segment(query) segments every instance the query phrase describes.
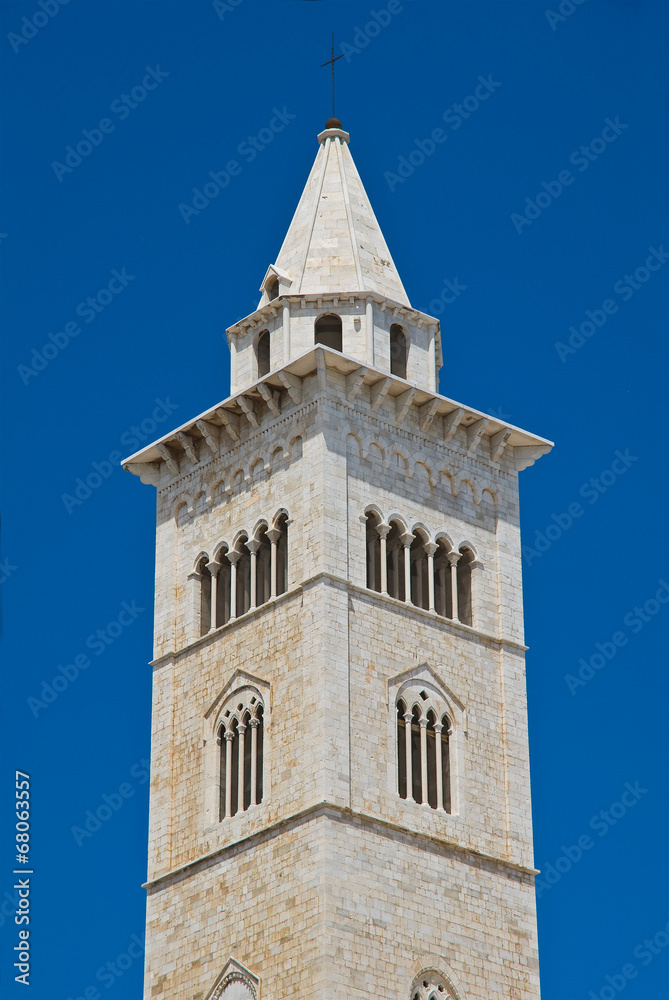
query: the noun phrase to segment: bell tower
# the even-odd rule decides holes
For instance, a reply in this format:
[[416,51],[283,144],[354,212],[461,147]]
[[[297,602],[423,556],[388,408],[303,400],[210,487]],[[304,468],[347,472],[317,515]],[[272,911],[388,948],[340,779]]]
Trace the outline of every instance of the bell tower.
[[539,987],[525,690],[518,473],[551,449],[552,443],[438,393],[442,351],[439,322],[412,308],[352,159],[348,133],[332,118],[319,136],[316,159],[280,252],[264,276],[257,310],[227,330],[231,354],[231,395],[123,462],[125,468],[157,488],[156,582],[145,1000],[330,1000],[539,999]]

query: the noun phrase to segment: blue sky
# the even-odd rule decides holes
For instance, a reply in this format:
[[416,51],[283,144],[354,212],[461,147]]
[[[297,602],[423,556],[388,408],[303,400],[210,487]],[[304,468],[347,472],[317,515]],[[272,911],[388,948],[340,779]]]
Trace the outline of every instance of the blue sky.
[[[414,307],[440,315],[445,358],[440,391],[556,441],[555,450],[521,476],[529,709],[536,861],[545,874],[538,903],[543,999],[660,1000],[669,996],[666,721],[669,570],[666,527],[667,221],[667,4],[656,2],[550,2],[229,2],[71,1],[53,12],[56,0],[0,4],[4,135],[0,252],[4,264],[2,613],[4,626],[1,812],[2,902],[12,887],[14,770],[31,774],[33,803],[32,1000],[75,1000],[93,985],[112,1000],[140,1000],[146,859],[155,493],[119,469],[117,458],[228,395],[229,365],[224,329],[256,306],[260,280],[278,251],[317,149],[315,138],[331,111],[327,60],[332,29],[337,38],[338,113],[351,134],[351,149]],[[0,989],[3,1000],[23,995],[10,970],[17,932],[0,905]],[[216,172],[225,187],[195,214],[183,210]],[[87,814],[110,802],[108,817],[90,837],[79,834]],[[46,684],[70,671],[52,703],[39,707]],[[96,472],[90,495],[77,484]],[[278,111],[285,128],[266,132]]]

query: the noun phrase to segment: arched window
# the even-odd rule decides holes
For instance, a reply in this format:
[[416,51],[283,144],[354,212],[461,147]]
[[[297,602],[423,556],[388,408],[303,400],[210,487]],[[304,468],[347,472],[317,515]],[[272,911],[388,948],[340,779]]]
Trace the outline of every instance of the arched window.
[[471,550],[464,546],[459,550],[462,554],[457,564],[458,613],[458,618],[462,623],[472,626],[472,564],[474,560],[474,556]]
[[219,812],[220,820],[231,817],[261,802],[263,795],[263,768],[264,738],[263,723],[264,711],[259,692],[249,688],[233,696],[228,707],[224,711],[218,734],[220,746],[220,799]]
[[401,698],[397,704],[397,741],[398,763],[398,793],[401,798],[407,799],[407,771],[406,766],[407,762],[406,745],[406,722],[405,718],[406,710],[406,706]]
[[426,540],[421,532],[417,532],[410,549],[411,567],[411,600],[414,605],[427,610],[429,606],[428,559],[425,547]]
[[256,597],[255,602],[257,606],[262,604],[269,600],[271,591],[271,545],[266,526],[261,526],[257,534],[256,538],[259,543],[256,553]]
[[450,1000],[458,995],[451,985],[447,978],[435,971],[431,970],[426,970],[419,975],[412,985],[410,993],[411,1000]]
[[278,297],[279,293],[279,279],[274,275],[267,280],[265,286],[265,290],[270,301]]
[[231,611],[231,565],[227,557],[227,545],[217,553],[216,561],[219,565],[216,575],[215,587],[216,591],[216,608],[214,626],[217,628],[229,622]]
[[315,331],[314,342],[333,349],[342,353],[342,322],[340,317],[334,314],[327,314],[317,319],[315,323]]
[[450,736],[452,729],[449,717],[442,709],[437,698],[424,689],[408,692],[397,701],[397,779],[399,797],[412,799],[419,804],[427,804],[433,809],[451,812]]
[[211,625],[211,598],[212,582],[211,573],[207,565],[209,560],[204,555],[200,560],[197,567],[197,571],[200,577],[200,636],[206,635],[210,631]]
[[257,373],[259,378],[268,374],[270,370],[270,334],[268,330],[262,330],[256,341],[255,349],[256,353],[257,369]]
[[378,592],[382,592],[381,579],[381,541],[378,529],[379,521],[377,515],[369,511],[366,516],[366,529],[367,587]]
[[251,587],[250,572],[251,554],[247,547],[248,539],[246,535],[242,535],[235,544],[235,548],[238,555],[236,565],[236,584],[235,588],[236,604],[236,616],[240,616],[248,611],[251,605]]
[[407,379],[407,357],[408,355],[406,334],[400,325],[396,324],[392,324],[390,328],[390,374],[403,379]]
[[441,538],[437,544],[437,548],[434,559],[435,612],[439,615],[446,618],[453,618],[451,575],[452,577],[451,562],[449,558],[450,546]]
[[404,567],[405,551],[402,539],[405,529],[396,521],[392,521],[386,544],[387,578],[388,595],[397,599],[405,601],[405,571]]
[[280,595],[286,592],[288,585],[288,514],[282,513],[277,519],[275,523],[275,528],[278,532],[276,543],[276,594]]

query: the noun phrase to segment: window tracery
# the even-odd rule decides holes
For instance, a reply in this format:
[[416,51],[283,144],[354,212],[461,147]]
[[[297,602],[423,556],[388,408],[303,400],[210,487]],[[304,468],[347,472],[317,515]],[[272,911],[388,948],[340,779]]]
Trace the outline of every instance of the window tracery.
[[443,534],[432,540],[426,530],[419,526],[410,532],[397,516],[386,523],[377,509],[368,509],[365,516],[366,580],[368,588],[469,626],[474,625],[473,570],[481,566],[468,542],[462,543],[457,550]]
[[222,542],[211,562],[205,554],[199,557],[192,578],[196,579],[199,589],[199,635],[203,636],[287,590],[288,556],[288,514],[282,510],[269,528],[266,523],[260,523],[251,538],[245,531],[238,535],[232,547]]

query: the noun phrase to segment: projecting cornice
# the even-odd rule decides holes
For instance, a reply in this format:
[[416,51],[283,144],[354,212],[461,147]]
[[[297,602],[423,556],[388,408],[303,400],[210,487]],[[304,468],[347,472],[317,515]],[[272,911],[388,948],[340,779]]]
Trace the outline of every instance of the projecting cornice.
[[403,427],[408,423],[410,415],[415,416],[418,430],[438,443],[445,444],[471,457],[480,454],[499,467],[503,458],[511,458],[511,467],[521,471],[552,449],[552,442],[492,416],[373,368],[333,350],[318,346],[207,410],[124,460],[123,467],[151,485],[165,484],[236,446],[248,432],[257,432],[265,422],[287,415],[303,402],[303,384],[310,376],[317,375],[318,393],[328,390],[329,373],[343,377],[342,402],[358,409],[362,397],[369,401],[369,413]]

